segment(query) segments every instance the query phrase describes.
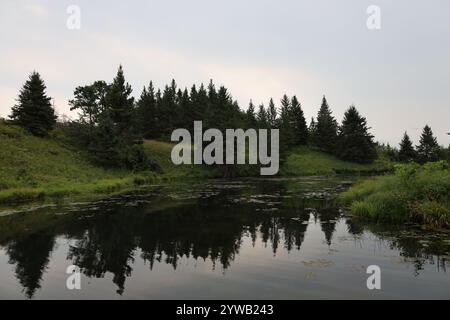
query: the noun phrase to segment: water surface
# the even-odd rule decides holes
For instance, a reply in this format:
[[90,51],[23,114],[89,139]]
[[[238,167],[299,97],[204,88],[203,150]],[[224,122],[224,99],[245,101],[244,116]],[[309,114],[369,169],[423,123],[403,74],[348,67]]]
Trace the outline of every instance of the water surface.
[[[14,213],[4,211],[0,219],[0,298],[5,299],[309,299],[450,298],[450,277],[447,271],[450,255],[450,234],[427,232],[416,226],[384,226],[358,222],[337,205],[333,198],[350,184],[346,177],[332,179],[318,178],[223,181],[153,187],[95,202],[42,207]],[[368,265],[379,265],[382,271],[382,290],[369,292],[366,285]],[[66,267],[76,264],[82,271],[81,290],[70,291],[66,287]]]

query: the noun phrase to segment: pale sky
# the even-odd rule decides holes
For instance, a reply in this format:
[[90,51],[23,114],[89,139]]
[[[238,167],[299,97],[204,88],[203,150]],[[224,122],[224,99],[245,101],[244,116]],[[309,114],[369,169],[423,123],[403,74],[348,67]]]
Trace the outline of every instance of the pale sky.
[[[273,97],[277,103],[284,93],[298,95],[308,119],[316,115],[324,93],[339,122],[349,104],[354,104],[367,119],[377,140],[397,145],[406,129],[416,144],[423,125],[430,124],[441,145],[450,144],[450,87],[450,0],[341,0],[290,1],[284,0],[173,1],[39,0],[0,0],[0,117],[8,116],[20,88],[32,70],[38,70],[46,82],[49,95],[54,97],[57,113],[70,115],[68,104],[75,87],[99,80],[112,81],[119,64],[123,64],[127,80],[133,87],[135,96],[139,96],[144,85],[152,79],[157,87],[162,87],[174,77],[181,88],[213,79],[217,85],[226,85],[244,110],[251,98],[256,105]],[[81,30],[70,30],[65,26],[69,15],[66,11],[69,5],[78,5],[81,10]],[[369,30],[366,23],[369,16],[366,11],[371,4],[381,8],[381,30]]]

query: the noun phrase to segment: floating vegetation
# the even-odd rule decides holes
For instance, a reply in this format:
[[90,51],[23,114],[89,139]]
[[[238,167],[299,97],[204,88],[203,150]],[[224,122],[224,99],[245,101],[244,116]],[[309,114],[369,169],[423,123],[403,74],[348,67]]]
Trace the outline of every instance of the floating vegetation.
[[317,259],[319,260],[303,261],[302,260],[303,265],[307,267],[314,268],[328,268],[334,266],[334,262],[330,260],[322,259]]

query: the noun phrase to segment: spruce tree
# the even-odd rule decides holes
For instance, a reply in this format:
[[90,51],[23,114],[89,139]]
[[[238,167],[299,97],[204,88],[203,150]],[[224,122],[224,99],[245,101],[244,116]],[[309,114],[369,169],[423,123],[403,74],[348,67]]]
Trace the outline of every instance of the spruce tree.
[[282,147],[283,151],[285,151],[295,145],[295,141],[296,137],[294,119],[292,109],[291,101],[287,95],[284,95],[281,101],[280,129],[280,143]]
[[249,104],[249,106],[246,113],[246,119],[247,127],[250,128],[257,128],[257,121],[255,111],[255,107],[252,101],[252,99]]
[[329,153],[334,153],[337,140],[337,133],[338,127],[337,122],[333,116],[328,104],[325,96],[324,95],[321,107],[318,113],[317,119],[316,130],[316,136],[315,138],[317,146],[322,150]]
[[292,114],[294,125],[295,136],[294,143],[297,145],[306,145],[308,140],[308,129],[305,117],[301,105],[296,96],[294,96],[291,101],[291,106]]
[[205,124],[206,128],[217,128],[222,126],[220,124],[224,122],[224,119],[221,119],[223,114],[224,110],[220,110],[225,106],[220,106],[218,101],[219,97],[218,98],[218,93],[212,80],[211,79],[207,89],[208,102],[206,106],[207,108]]
[[317,134],[317,124],[313,116],[311,119],[311,121],[308,130],[308,143],[312,145],[317,145],[317,138],[316,140]]
[[107,98],[108,107],[110,111],[111,120],[117,125],[119,134],[124,134],[130,130],[132,125],[132,118],[134,111],[134,98],[131,96],[132,90],[131,86],[125,81],[124,73],[121,65],[118,70],[117,74],[115,78],[110,86],[108,93]]
[[151,81],[148,88],[144,87],[143,91],[137,103],[136,114],[137,118],[136,120],[139,131],[144,138],[151,139],[157,138],[157,124],[156,103],[155,90]]
[[420,140],[420,144],[417,147],[417,154],[418,162],[423,164],[427,162],[434,162],[439,160],[440,156],[440,148],[438,144],[437,140],[434,136],[432,130],[430,126],[426,125],[423,130]]
[[167,137],[171,135],[172,131],[176,128],[177,118],[177,111],[178,107],[176,101],[176,92],[174,87],[174,83],[172,83],[171,86],[166,85],[159,103],[158,106],[159,115],[159,119],[161,131],[163,137]]
[[57,118],[54,110],[51,104],[51,98],[47,96],[45,83],[37,72],[33,72],[29,77],[20,92],[17,100],[18,104],[12,108],[12,113],[10,117],[15,123],[27,129],[31,133],[36,136],[46,136],[50,130],[54,128]]
[[189,95],[190,100],[189,109],[189,125],[185,128],[189,128],[189,130],[193,135],[193,129],[194,121],[198,121],[198,120],[202,119],[203,113],[203,109],[199,107],[199,97],[197,89],[195,83],[191,88]]
[[195,107],[197,111],[196,113],[197,117],[195,120],[199,121],[202,120],[207,123],[209,121],[208,118],[208,110],[207,110],[209,103],[208,93],[205,88],[203,84],[201,84],[199,88],[196,96]]
[[259,107],[257,115],[258,128],[265,129],[269,128],[268,116],[264,106],[262,103]]
[[236,106],[233,101],[227,89],[222,85],[217,92],[217,97],[213,104],[217,114],[213,118],[217,125],[215,128],[217,128],[223,132],[227,129],[236,127]]
[[269,123],[270,128],[274,129],[278,127],[277,120],[278,113],[273,100],[271,97],[269,104],[267,112],[268,123]]
[[337,153],[340,158],[344,160],[360,163],[371,163],[376,159],[377,154],[373,140],[373,136],[368,132],[369,130],[366,119],[360,115],[355,106],[352,105],[345,113],[343,121],[339,131]]
[[178,128],[189,128],[193,125],[192,114],[192,105],[187,88],[186,87],[182,93],[180,89],[179,102],[178,100],[179,108],[179,115],[180,113],[179,119]]
[[416,153],[411,140],[407,133],[408,132],[405,132],[401,142],[400,143],[400,149],[398,155],[399,162],[400,161],[406,163],[414,161],[416,158]]

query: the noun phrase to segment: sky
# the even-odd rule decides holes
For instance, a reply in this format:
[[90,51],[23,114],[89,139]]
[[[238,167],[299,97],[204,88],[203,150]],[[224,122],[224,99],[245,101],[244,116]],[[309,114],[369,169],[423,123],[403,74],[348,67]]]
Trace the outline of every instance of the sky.
[[[341,121],[346,109],[353,103],[366,118],[377,141],[397,145],[406,130],[417,144],[422,128],[427,124],[431,126],[440,144],[448,146],[450,142],[450,52],[450,0],[312,0],[230,0],[226,1],[202,0],[180,1],[48,0],[0,0],[0,117],[7,117],[21,87],[32,71],[39,71],[46,82],[48,94],[53,98],[58,115],[77,116],[69,111],[68,100],[72,98],[75,87],[99,80],[112,81],[119,65],[123,65],[127,81],[131,84],[136,98],[151,79],[159,89],[175,79],[181,89],[213,79],[217,86],[225,85],[244,110],[252,98],[254,104],[266,103],[272,96],[277,103],[284,94],[297,95],[308,118],[315,117],[325,94],[336,118]],[[80,7],[80,29],[68,29],[67,22],[72,16],[66,11],[71,4]],[[379,8],[379,29],[369,29],[366,22],[374,17],[366,10],[373,5]]]

